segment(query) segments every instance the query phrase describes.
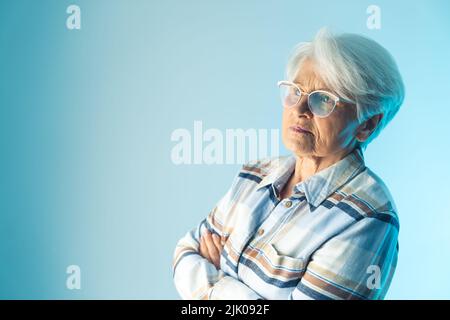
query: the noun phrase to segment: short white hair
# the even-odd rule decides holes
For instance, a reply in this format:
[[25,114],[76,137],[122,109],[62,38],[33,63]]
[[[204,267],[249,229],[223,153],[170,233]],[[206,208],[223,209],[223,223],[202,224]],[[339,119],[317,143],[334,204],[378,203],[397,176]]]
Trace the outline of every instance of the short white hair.
[[360,123],[378,114],[383,114],[382,119],[372,134],[361,146],[365,148],[395,116],[404,100],[405,91],[403,81],[395,61],[391,54],[378,43],[364,36],[356,34],[347,34],[333,35],[327,28],[321,28],[312,42],[303,42],[296,45],[290,55],[287,66],[286,75],[288,80],[294,81],[300,71],[302,62],[307,58],[311,59],[315,64],[317,73],[329,88],[339,96],[355,102],[357,107],[357,116]]

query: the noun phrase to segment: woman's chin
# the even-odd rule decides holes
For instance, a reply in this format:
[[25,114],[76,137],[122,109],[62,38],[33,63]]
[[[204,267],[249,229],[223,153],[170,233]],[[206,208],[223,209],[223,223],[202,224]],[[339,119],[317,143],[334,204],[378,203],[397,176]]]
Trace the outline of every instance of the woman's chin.
[[285,143],[285,147],[289,150],[296,155],[302,156],[306,156],[312,154],[313,150],[312,144],[306,141],[301,141],[295,140],[297,141],[289,141]]

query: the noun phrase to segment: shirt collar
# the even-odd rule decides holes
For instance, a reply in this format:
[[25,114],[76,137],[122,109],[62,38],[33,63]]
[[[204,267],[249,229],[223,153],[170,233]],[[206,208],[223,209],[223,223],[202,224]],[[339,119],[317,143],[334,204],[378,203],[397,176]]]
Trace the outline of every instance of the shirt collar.
[[[307,200],[310,205],[317,207],[336,190],[341,186],[345,184],[362,171],[365,167],[363,154],[361,148],[355,148],[352,152],[342,159],[334,164],[318,172],[304,181],[297,184],[294,191],[305,194]],[[258,189],[271,185],[278,190],[284,185],[294,170],[295,168],[296,158],[295,154],[284,158],[278,158],[277,162],[273,168],[261,181],[258,186]]]

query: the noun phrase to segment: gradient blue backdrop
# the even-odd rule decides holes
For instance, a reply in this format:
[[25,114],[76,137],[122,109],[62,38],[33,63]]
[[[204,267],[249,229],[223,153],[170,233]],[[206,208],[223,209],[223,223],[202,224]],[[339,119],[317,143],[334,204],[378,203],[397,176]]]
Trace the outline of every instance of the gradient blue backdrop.
[[[450,298],[450,210],[449,129],[450,105],[448,94],[450,90],[450,5],[448,1],[261,1],[85,1],[15,1],[0,1],[0,298],[76,299],[99,298],[179,299],[172,282],[171,261],[176,241],[205,216],[227,189],[240,165],[173,165],[169,154],[175,143],[169,138],[176,128],[186,128],[192,132],[195,119],[203,121],[204,128],[279,128],[282,119],[275,82],[282,78],[288,53],[297,42],[311,39],[319,28],[326,25],[336,32],[353,32],[365,34],[380,42],[394,55],[404,77],[407,93],[405,102],[397,117],[366,150],[366,162],[387,184],[395,198],[401,221],[399,265],[387,298]],[[67,290],[66,285],[66,267],[72,263],[81,267],[82,290]],[[81,7],[81,30],[67,30],[66,25],[66,8],[73,3]],[[372,4],[381,7],[381,30],[370,30],[366,27],[367,7]]]

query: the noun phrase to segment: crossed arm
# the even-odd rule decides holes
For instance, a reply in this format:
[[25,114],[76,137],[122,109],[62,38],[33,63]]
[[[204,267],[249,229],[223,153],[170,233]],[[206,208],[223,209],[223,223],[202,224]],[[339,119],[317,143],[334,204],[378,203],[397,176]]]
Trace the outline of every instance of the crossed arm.
[[211,224],[212,213],[207,218],[195,228],[189,231],[177,244],[174,255],[173,264],[173,275],[175,285],[180,295],[184,299],[191,299],[228,300],[232,299],[243,300],[253,300],[263,298],[244,283],[229,275],[220,268],[220,257],[225,243],[229,234],[225,234],[220,230],[216,230]]
[[[395,269],[397,258],[397,240],[398,230],[390,224],[374,218],[365,218],[355,223],[328,241],[320,248],[314,252],[312,263],[308,263],[307,270],[297,286],[289,295],[288,299],[382,299],[388,288]],[[220,267],[220,256],[228,234],[220,231],[211,226],[211,216],[208,223],[210,230],[205,225],[205,221],[190,231],[178,242],[175,252],[173,268],[174,272],[174,281],[177,289],[183,299],[237,299],[254,300],[263,298],[255,291],[244,283],[222,271]],[[368,287],[367,282],[371,275],[367,273],[368,267],[378,266],[380,273],[379,286]]]

